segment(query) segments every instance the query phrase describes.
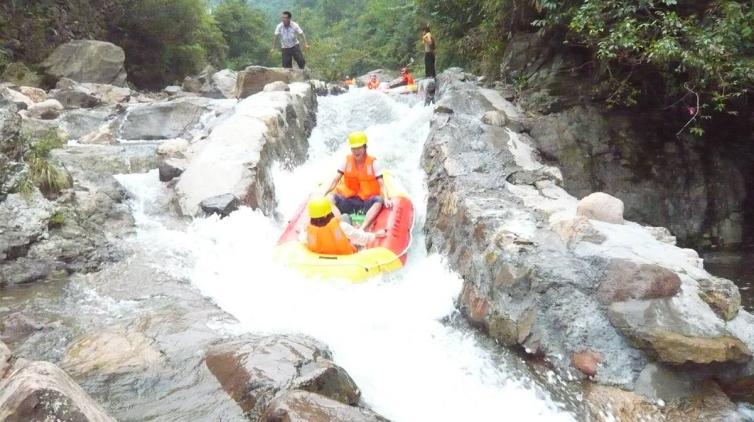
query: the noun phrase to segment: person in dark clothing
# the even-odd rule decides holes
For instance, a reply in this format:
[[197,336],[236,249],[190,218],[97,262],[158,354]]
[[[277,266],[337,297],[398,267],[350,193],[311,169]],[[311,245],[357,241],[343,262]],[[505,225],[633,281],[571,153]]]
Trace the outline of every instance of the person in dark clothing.
[[435,52],[436,48],[435,41],[431,34],[430,29],[428,24],[422,28],[422,43],[424,44],[425,60],[425,76],[428,78],[436,78],[435,61]]

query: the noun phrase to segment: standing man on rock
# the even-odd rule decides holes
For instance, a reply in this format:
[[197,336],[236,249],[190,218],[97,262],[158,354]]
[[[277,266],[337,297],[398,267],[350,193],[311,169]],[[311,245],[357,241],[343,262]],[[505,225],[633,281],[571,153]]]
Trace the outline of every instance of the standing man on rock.
[[429,24],[426,24],[422,29],[422,43],[424,44],[425,60],[425,66],[426,78],[436,78],[435,61],[435,41],[430,32]]
[[301,50],[296,34],[300,34],[304,44],[304,48],[308,50],[309,46],[305,35],[303,31],[297,23],[291,20],[292,14],[288,11],[282,12],[282,22],[277,25],[274,34],[272,48],[274,51],[278,38],[280,38],[282,53],[282,68],[292,68],[292,59],[294,59],[300,69],[304,69],[305,65],[305,59]]

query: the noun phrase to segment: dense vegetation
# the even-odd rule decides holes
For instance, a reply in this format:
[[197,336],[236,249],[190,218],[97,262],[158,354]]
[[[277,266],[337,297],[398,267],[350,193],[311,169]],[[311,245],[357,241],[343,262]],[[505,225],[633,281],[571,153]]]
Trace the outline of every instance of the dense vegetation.
[[500,78],[498,65],[506,41],[516,33],[537,31],[557,37],[563,44],[563,48],[582,48],[591,57],[582,69],[596,73],[595,97],[604,100],[611,106],[649,105],[655,107],[672,104],[682,104],[687,112],[692,131],[702,135],[702,120],[723,113],[734,114],[748,107],[748,98],[754,77],[754,4],[749,1],[722,0],[456,0],[417,0],[423,11],[441,29],[437,36],[441,39],[439,59],[441,65],[470,65],[476,70]]

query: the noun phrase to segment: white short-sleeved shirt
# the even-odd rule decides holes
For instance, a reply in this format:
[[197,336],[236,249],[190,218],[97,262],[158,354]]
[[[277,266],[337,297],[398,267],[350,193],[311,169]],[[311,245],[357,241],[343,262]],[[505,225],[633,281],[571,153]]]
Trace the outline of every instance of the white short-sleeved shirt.
[[296,33],[300,34],[304,34],[303,30],[300,27],[296,22],[290,20],[290,25],[287,27],[284,26],[282,22],[278,24],[275,30],[274,34],[280,36],[281,48],[289,48],[293,47],[299,43],[295,35]]
[[[372,165],[375,177],[382,177],[383,173],[382,169],[377,159],[372,162]],[[338,171],[342,174],[344,174],[348,160],[347,156],[343,161],[342,159],[340,166],[338,167]]]

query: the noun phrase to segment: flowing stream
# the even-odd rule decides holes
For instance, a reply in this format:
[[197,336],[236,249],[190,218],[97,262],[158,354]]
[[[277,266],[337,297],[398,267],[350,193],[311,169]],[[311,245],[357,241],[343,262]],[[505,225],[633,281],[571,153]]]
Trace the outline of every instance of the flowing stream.
[[[439,255],[425,252],[423,233],[427,190],[419,160],[433,110],[411,98],[390,96],[355,89],[341,96],[320,98],[316,127],[311,135],[308,161],[295,169],[276,168],[274,175],[280,221],[244,207],[225,218],[199,218],[187,223],[169,213],[170,193],[154,172],[116,176],[129,193],[137,230],[128,243],[134,253],[129,262],[64,288],[66,299],[61,306],[81,308],[82,300],[94,307],[100,299],[88,290],[122,287],[108,298],[107,309],[118,308],[121,315],[106,318],[127,318],[135,314],[150,315],[149,307],[167,307],[163,299],[156,302],[148,298],[166,298],[165,290],[195,289],[237,319],[237,323],[212,314],[206,325],[237,334],[248,332],[260,334],[302,333],[320,339],[332,349],[334,360],[348,371],[362,390],[364,403],[394,421],[524,420],[565,421],[580,419],[580,391],[543,366],[529,363],[466,325],[453,306],[463,283]],[[406,268],[356,285],[338,281],[309,279],[272,261],[272,250],[284,226],[284,218],[291,215],[317,181],[334,174],[336,163],[346,155],[345,135],[354,130],[367,130],[370,152],[398,177],[417,206],[413,243]],[[212,401],[201,401],[203,411],[192,415],[190,395],[197,394],[191,382],[206,382],[206,369],[176,391],[161,391],[159,376],[148,394],[140,389],[138,402],[118,402],[118,386],[108,387],[112,392],[94,395],[125,420],[170,420],[170,415],[180,418],[227,420],[236,418],[234,409],[208,410]],[[49,352],[38,357],[57,360],[67,339],[49,341]],[[123,390],[147,383],[127,378],[119,380]],[[81,327],[104,317],[79,315]],[[164,288],[149,287],[166,279],[179,281]],[[191,331],[179,338],[184,349],[189,346]],[[51,300],[38,299],[38,307],[50,307]],[[138,298],[118,303],[118,295]]]

